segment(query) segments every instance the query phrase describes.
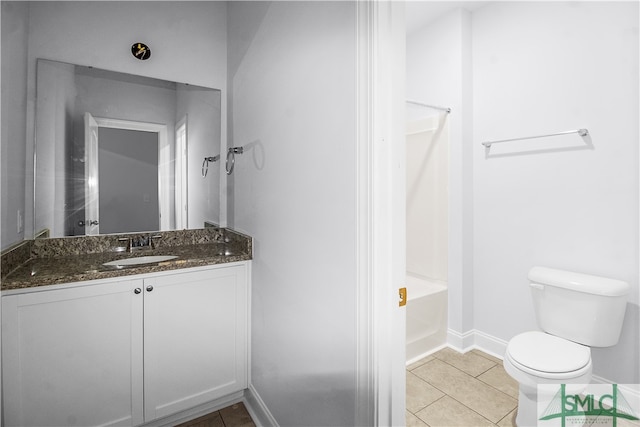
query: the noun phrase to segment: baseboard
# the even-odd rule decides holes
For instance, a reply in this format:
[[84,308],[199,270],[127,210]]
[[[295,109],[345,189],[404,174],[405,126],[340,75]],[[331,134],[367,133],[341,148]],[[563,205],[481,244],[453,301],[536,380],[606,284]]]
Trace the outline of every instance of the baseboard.
[[474,347],[488,354],[498,358],[502,360],[504,356],[508,342],[480,331],[476,330],[474,332]]
[[253,420],[257,427],[278,427],[279,425],[252,384],[245,390],[243,401]]
[[168,427],[177,425],[203,416],[239,402],[243,400],[243,392],[239,391],[215,400],[197,406],[184,411],[156,420],[144,424],[144,427]]
[[477,330],[472,330],[462,333],[449,329],[447,336],[447,342],[448,346],[461,353],[465,353],[471,350],[476,349],[480,350],[492,356],[502,359],[506,350],[507,342],[498,338]]
[[610,380],[594,375],[591,381],[592,384],[617,384],[619,390],[628,400],[630,395],[632,400],[636,402],[640,401],[640,384],[618,384]]
[[460,333],[452,329],[448,329],[447,334],[447,342],[448,346],[452,348],[461,353],[465,353],[473,348],[474,332],[473,330],[469,331],[465,333]]

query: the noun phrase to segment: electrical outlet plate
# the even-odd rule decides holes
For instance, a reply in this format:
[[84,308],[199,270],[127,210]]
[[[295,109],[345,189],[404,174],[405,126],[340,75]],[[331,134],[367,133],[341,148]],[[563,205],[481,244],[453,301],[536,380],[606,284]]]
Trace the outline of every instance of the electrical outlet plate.
[[17,210],[17,231],[18,233],[22,233],[23,231],[23,219],[21,210]]

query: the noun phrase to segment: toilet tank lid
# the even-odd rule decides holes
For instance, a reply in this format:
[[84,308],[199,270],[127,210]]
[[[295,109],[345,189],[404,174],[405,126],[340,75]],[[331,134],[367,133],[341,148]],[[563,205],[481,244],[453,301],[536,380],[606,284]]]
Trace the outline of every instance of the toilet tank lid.
[[628,294],[630,288],[628,283],[620,280],[613,279],[591,275],[555,269],[545,267],[535,266],[529,272],[528,279],[534,283],[559,287],[581,292],[605,296],[623,296]]

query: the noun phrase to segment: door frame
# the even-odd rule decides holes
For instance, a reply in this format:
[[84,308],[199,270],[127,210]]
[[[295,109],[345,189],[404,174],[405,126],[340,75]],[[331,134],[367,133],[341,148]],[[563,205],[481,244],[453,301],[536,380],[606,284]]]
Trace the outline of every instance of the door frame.
[[406,312],[404,307],[399,307],[398,289],[403,286],[406,275],[405,242],[406,204],[406,169],[404,125],[405,77],[405,40],[406,36],[404,3],[390,0],[368,0],[357,3],[357,136],[356,140],[357,217],[356,251],[357,255],[357,372],[356,425],[405,425],[405,330]]
[[[185,115],[183,118],[177,121],[174,129],[175,161],[174,173],[175,197],[175,229],[180,230],[188,228],[188,136],[189,132],[188,125],[188,115]],[[178,136],[178,131],[184,126],[184,139],[180,142]]]
[[170,171],[171,157],[167,126],[162,124],[98,117],[94,117],[98,127],[150,132],[158,134],[158,180],[159,222],[161,231],[170,230],[171,209],[170,198],[171,176]]

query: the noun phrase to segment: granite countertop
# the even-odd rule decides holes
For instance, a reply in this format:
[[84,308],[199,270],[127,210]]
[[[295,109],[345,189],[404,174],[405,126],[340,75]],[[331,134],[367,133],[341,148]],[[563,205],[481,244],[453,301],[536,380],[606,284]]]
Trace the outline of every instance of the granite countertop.
[[[140,236],[143,234],[135,234],[48,239],[29,241],[25,243],[29,248],[17,248],[14,254],[8,253],[2,254],[2,282],[1,287],[3,291],[141,274],[249,260],[252,259],[252,245],[251,238],[229,229],[203,229],[153,233],[153,235],[162,235],[154,249],[146,249],[133,252],[123,252],[122,242],[118,239]],[[102,264],[119,259],[157,255],[172,255],[178,258],[156,263],[122,267],[109,267]]]

